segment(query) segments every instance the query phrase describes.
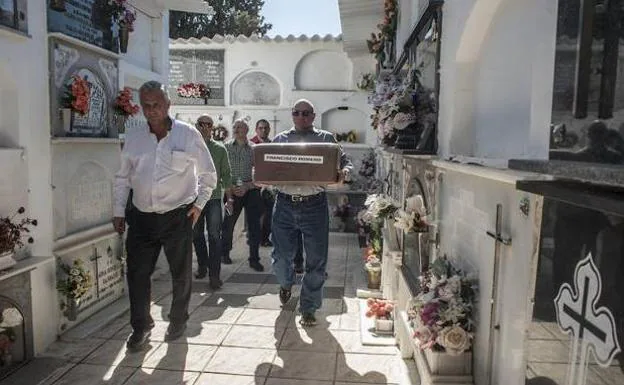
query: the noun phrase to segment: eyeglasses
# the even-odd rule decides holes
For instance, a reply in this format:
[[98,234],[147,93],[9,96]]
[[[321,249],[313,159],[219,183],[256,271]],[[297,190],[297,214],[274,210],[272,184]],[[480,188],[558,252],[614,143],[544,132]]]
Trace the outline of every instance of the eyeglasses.
[[213,123],[211,122],[197,122],[197,125],[202,126],[212,127],[213,125]]
[[292,116],[294,116],[296,117],[300,115],[304,117],[308,117],[312,115],[314,112],[309,110],[305,110],[301,111],[297,110],[292,110]]

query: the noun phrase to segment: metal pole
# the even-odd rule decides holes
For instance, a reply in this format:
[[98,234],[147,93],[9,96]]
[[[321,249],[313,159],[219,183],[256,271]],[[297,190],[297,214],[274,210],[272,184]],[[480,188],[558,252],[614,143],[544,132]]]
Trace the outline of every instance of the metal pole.
[[494,249],[494,258],[492,280],[490,303],[490,325],[489,338],[488,361],[488,385],[492,385],[493,379],[493,365],[495,344],[497,333],[500,328],[497,311],[498,307],[498,285],[499,277],[500,255],[501,244],[511,245],[511,238],[503,238],[501,234],[502,230],[502,204],[496,204],[496,214],[495,235],[488,231],[487,234],[495,240]]

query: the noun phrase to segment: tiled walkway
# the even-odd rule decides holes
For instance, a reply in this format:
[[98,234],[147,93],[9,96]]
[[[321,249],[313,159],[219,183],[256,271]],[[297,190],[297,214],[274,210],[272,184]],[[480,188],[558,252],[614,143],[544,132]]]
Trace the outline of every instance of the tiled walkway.
[[[284,309],[280,309],[277,286],[269,264],[270,249],[262,249],[262,261],[267,269],[266,273],[256,273],[247,266],[244,239],[239,240],[233,253],[234,265],[223,266],[224,287],[213,293],[204,280],[195,281],[191,304],[191,315],[186,337],[172,343],[164,343],[163,338],[167,325],[166,316],[170,302],[170,283],[165,275],[155,279],[152,314],[156,322],[149,350],[139,353],[126,354],[125,340],[130,332],[127,313],[85,338],[64,337],[50,348],[46,353],[0,384],[41,385],[151,384],[226,385],[303,385],[410,384],[409,371],[414,378],[412,363],[401,359],[396,348],[363,346],[360,341],[358,301],[355,294],[361,268],[360,252],[355,236],[332,233],[324,304],[319,314],[319,325],[305,330],[298,325],[297,302],[298,287],[294,290],[291,302]],[[28,380],[29,376],[47,369],[51,372],[43,381]]]

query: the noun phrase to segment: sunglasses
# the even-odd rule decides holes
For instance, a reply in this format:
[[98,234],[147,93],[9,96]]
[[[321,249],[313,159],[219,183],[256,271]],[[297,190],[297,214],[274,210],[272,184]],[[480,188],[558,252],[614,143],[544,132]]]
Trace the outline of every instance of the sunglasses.
[[314,112],[309,110],[305,110],[301,111],[297,110],[292,110],[292,116],[296,116],[294,117],[300,116],[307,117],[311,116]]
[[213,125],[213,123],[209,122],[198,122],[197,125],[202,126],[212,127]]

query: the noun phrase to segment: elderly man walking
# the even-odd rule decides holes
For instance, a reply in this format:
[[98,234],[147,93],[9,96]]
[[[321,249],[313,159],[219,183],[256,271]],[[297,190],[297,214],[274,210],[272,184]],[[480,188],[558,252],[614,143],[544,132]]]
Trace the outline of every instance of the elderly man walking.
[[247,222],[249,254],[248,258],[249,266],[253,269],[260,272],[265,269],[260,262],[259,249],[261,240],[260,219],[262,211],[262,201],[259,187],[252,182],[253,154],[252,145],[247,138],[249,128],[245,120],[237,120],[233,126],[233,140],[225,144],[230,159],[232,174],[232,187],[226,190],[227,202],[233,206],[231,213],[225,217],[222,230],[223,244],[223,263],[228,264],[232,263],[230,256],[232,248],[234,227],[243,208],[245,208],[245,218]]
[[[272,237],[274,248],[272,256],[274,272],[280,285],[279,299],[284,304],[290,299],[295,277],[293,263],[299,236],[302,235],[304,247],[306,253],[305,268],[300,299],[301,325],[312,326],[316,324],[315,312],[322,306],[323,288],[326,277],[326,267],[328,256],[329,218],[327,197],[323,186],[298,185],[276,185],[278,192],[272,220]],[[292,142],[337,143],[332,133],[315,128],[314,123],[315,116],[314,107],[310,101],[303,99],[296,102],[292,111],[294,127],[274,137],[274,143]],[[341,148],[340,167],[337,177],[339,182],[344,182],[353,166]]]
[[[172,279],[173,297],[169,315],[170,323],[165,336],[165,341],[172,341],[182,336],[186,328],[192,281],[192,256],[193,226],[197,221],[217,182],[216,172],[210,154],[200,133],[194,127],[172,118],[168,115],[170,102],[162,84],[151,80],[139,88],[140,103],[147,122],[141,127],[127,134],[121,157],[121,166],[115,177],[114,194],[115,198],[113,226],[120,235],[125,231],[125,221],[129,226],[126,243],[127,255],[127,278],[130,303],[130,321],[133,331],[127,341],[127,349],[140,350],[146,347],[154,322],[150,314],[151,290],[151,276],[162,248],[169,264]],[[123,218],[130,188],[133,192],[128,218]]]
[[[201,115],[196,122],[196,126],[204,138],[211,155],[217,174],[217,185],[205,207],[194,229],[194,244],[198,267],[195,277],[202,280],[208,274],[210,287],[214,290],[219,289],[223,284],[220,278],[222,249],[221,242],[221,233],[223,220],[222,205],[225,190],[231,188],[231,170],[227,151],[223,143],[215,141],[212,136],[213,126],[213,119],[207,115]],[[227,210],[232,211],[231,201],[225,204]],[[208,233],[208,249],[206,246],[205,229]]]

